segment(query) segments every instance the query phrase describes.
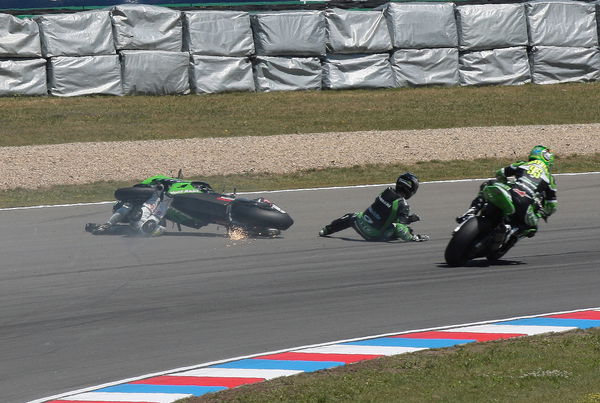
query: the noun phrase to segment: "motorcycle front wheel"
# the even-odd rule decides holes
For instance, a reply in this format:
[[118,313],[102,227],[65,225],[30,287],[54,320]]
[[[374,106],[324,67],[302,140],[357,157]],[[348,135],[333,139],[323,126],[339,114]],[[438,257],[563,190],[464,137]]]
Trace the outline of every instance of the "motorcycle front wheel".
[[232,202],[230,212],[232,221],[236,224],[246,227],[269,228],[280,230],[286,230],[294,223],[293,219],[285,212],[276,209],[266,203],[262,203],[255,200],[237,199]]

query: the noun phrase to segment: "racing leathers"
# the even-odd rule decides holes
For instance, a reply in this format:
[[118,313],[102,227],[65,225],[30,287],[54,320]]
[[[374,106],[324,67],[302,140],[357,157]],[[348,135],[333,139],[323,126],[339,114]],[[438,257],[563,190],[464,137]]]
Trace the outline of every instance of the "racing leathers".
[[407,225],[420,219],[418,215],[410,213],[410,209],[404,197],[398,193],[393,188],[387,187],[365,211],[357,213],[349,213],[333,221],[322,229],[318,235],[325,236],[351,227],[366,240],[371,241],[387,241],[391,240],[414,241],[425,241],[430,238],[426,235],[414,234],[412,229]]
[[137,209],[132,204],[124,202],[117,202],[113,209],[113,213],[106,223],[98,225],[91,223],[86,225],[86,231],[96,234],[108,233],[122,220],[127,216],[130,225],[138,234],[148,236],[157,236],[163,234],[166,230],[162,223],[165,216],[173,200],[173,196],[168,192],[169,188],[173,183],[179,182],[181,180],[160,175],[145,179],[140,184],[154,187],[154,191],[150,197]]
[[[545,163],[538,160],[531,160],[526,162],[522,161],[517,162],[500,169],[496,173],[496,180],[509,185],[511,189],[510,193],[515,207],[514,220],[521,229],[520,233],[525,236],[532,237],[537,231],[539,218],[545,219],[553,214],[557,209],[558,204],[556,193],[557,189],[554,177]],[[457,218],[458,223],[464,221],[476,213],[482,208],[485,201],[480,190],[478,196],[472,201],[471,206],[463,216]],[[484,182],[481,189],[487,184],[491,184],[495,180]],[[515,177],[515,182],[508,182],[508,177]]]

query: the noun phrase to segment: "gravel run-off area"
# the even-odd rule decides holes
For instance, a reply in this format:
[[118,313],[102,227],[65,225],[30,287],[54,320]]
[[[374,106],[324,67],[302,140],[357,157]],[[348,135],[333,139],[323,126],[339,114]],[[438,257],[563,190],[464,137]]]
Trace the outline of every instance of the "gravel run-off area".
[[11,147],[0,147],[0,190],[22,187],[44,187],[60,184],[79,184],[107,180],[127,181],[157,174],[175,175],[181,167],[187,177],[255,172],[286,173],[305,169],[352,166],[374,163],[413,163],[419,161],[465,159],[488,157],[513,157],[517,160],[524,158],[532,147],[538,144],[546,145],[559,155],[578,154],[584,155],[600,152],[600,123],[588,124],[457,128],[445,129],[351,132],[217,138],[147,141],[78,143]]

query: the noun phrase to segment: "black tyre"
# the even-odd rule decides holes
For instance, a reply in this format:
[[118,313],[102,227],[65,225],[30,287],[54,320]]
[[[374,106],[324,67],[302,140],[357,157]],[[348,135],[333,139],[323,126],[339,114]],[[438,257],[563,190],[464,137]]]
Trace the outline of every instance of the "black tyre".
[[270,203],[262,202],[255,200],[241,199],[237,199],[231,203],[231,218],[234,224],[250,227],[263,228],[270,228],[280,230],[286,230],[294,223],[293,219],[286,213],[273,207]]
[[115,191],[114,195],[117,200],[130,202],[137,203],[142,203],[152,196],[155,190],[155,187],[143,186],[134,186],[132,187],[120,188]]
[[473,256],[475,244],[490,232],[492,227],[487,219],[478,216],[468,219],[453,236],[447,246],[445,252],[445,259],[447,264],[454,267],[466,264]]

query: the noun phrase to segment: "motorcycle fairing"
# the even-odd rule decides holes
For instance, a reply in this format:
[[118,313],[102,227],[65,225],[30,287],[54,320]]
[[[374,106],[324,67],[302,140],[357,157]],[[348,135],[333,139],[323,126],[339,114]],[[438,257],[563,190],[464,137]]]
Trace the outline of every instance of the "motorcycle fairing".
[[500,209],[505,216],[509,216],[515,213],[515,208],[510,191],[511,190],[509,186],[505,184],[499,182],[484,187],[482,191],[482,195],[486,201],[487,201]]
[[204,221],[212,221],[220,223],[226,223],[228,215],[228,206],[231,202],[230,198],[225,198],[221,195],[217,193],[189,193],[185,194],[178,194],[174,199],[171,207],[192,218]]

